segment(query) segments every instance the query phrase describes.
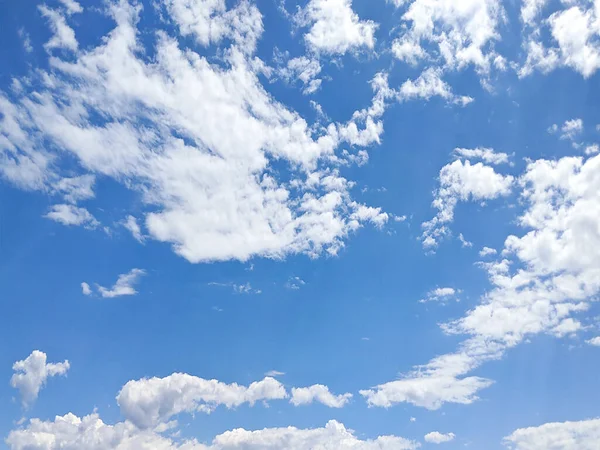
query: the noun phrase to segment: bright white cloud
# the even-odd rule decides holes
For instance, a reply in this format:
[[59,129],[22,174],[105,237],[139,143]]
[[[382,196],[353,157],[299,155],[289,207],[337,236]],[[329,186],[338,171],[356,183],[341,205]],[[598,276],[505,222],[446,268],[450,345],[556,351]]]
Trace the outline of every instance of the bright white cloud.
[[70,204],[58,204],[52,206],[49,212],[44,217],[55,221],[67,226],[82,226],[89,229],[94,229],[100,224],[93,215],[86,209]]
[[96,413],[81,418],[71,414],[56,417],[54,421],[42,421],[34,418],[22,429],[13,430],[5,441],[11,450],[50,450],[58,448],[65,450],[132,450],[137,449],[184,450],[278,450],[312,450],[316,448],[327,450],[413,450],[419,447],[419,443],[395,436],[381,436],[373,440],[362,440],[356,437],[352,431],[345,428],[343,424],[333,420],[328,422],[324,428],[300,429],[294,427],[280,428],[268,428],[251,432],[240,428],[217,435],[210,445],[201,444],[194,440],[183,440],[179,442],[148,429],[141,430],[128,421],[110,425],[103,422]]
[[24,360],[15,362],[12,367],[14,372],[10,382],[11,386],[20,391],[23,406],[28,407],[36,400],[42,387],[45,385],[48,378],[60,375],[65,376],[70,367],[69,360],[59,363],[47,363],[47,355],[43,352],[35,350]]
[[[107,11],[117,26],[95,47],[87,48],[63,60],[60,53],[51,59],[50,70],[32,73],[39,85],[34,98],[24,90],[11,101],[0,95],[3,116],[0,120],[0,173],[18,186],[45,191],[59,175],[61,158],[75,158],[83,173],[111,177],[138,193],[149,211],[143,211],[148,237],[171,244],[177,253],[192,262],[238,259],[244,261],[253,256],[281,258],[289,254],[335,254],[344,244],[344,239],[361,226],[362,206],[351,199],[349,181],[332,190],[326,184],[306,185],[315,171],[331,171],[336,165],[367,161],[366,150],[334,153],[344,143],[362,147],[378,142],[384,126],[372,116],[354,118],[345,124],[332,123],[324,128],[312,127],[299,115],[275,100],[262,86],[259,77],[265,66],[251,54],[252,40],[244,33],[259,34],[256,24],[257,8],[245,1],[224,12],[224,1],[194,2],[175,0],[167,2],[165,7],[183,35],[192,34],[203,42],[228,44],[223,61],[212,62],[189,49],[181,49],[177,40],[163,32],[153,33],[156,53],[151,62],[140,54],[140,8],[124,2],[110,3]],[[275,160],[290,171],[279,181],[270,164]],[[213,37],[213,19],[232,28]],[[205,38],[195,21],[209,20],[209,35]],[[386,217],[368,215],[366,220],[378,224]],[[90,115],[106,118],[101,126],[90,120]],[[208,12],[189,13],[189,8],[209,8]],[[229,13],[238,19],[229,21]]]
[[251,53],[255,50],[257,42],[263,31],[262,17],[257,7],[249,1],[242,0],[233,8],[227,11],[226,0],[211,0],[207,1],[187,0],[166,0],[162,2],[170,16],[177,25],[182,36],[193,36],[200,45],[207,46],[213,44],[218,44],[224,39],[228,38],[234,41],[236,45],[247,53]]
[[424,440],[429,443],[438,444],[444,443],[452,441],[455,437],[454,433],[448,433],[444,434],[437,431],[428,433],[424,436]]
[[457,156],[462,157],[469,160],[480,160],[485,163],[494,165],[505,164],[509,162],[509,155],[505,153],[500,152],[496,152],[490,148],[479,147],[474,149],[460,148],[455,148],[454,152]]
[[458,237],[462,247],[465,248],[470,248],[474,245],[473,244],[472,242],[467,240],[462,233],[461,234],[460,232]]
[[76,1],[74,0],[59,0],[63,5],[66,9],[69,14],[81,13],[83,10],[82,6]]
[[593,419],[576,422],[549,423],[536,427],[522,428],[515,431],[509,436],[504,438],[505,445],[516,450],[596,450],[600,441],[600,419]]
[[[520,76],[527,76],[535,70],[539,70],[546,73],[560,67],[570,67],[586,78],[592,76],[600,67],[600,44],[598,39],[600,35],[600,9],[591,1],[581,0],[563,1],[560,9],[545,17],[539,15],[547,1],[541,0],[527,0],[523,6],[522,13],[523,20],[528,19],[527,23],[529,31],[525,38],[526,42],[527,58],[524,64],[519,70]],[[542,42],[540,38],[541,30],[548,31],[551,36],[550,42]]]
[[495,249],[488,247],[484,246],[479,252],[479,256],[482,257],[484,257],[497,254],[497,252]]
[[595,346],[596,346],[600,347],[600,336],[599,336],[585,341],[590,345]]
[[82,293],[87,296],[92,294],[92,292],[91,288],[88,283],[84,282],[81,283]]
[[53,33],[51,38],[44,46],[47,51],[50,51],[54,49],[65,49],[75,51],[78,49],[78,43],[74,31],[67,23],[66,19],[59,11],[49,8],[44,3],[38,7],[42,16],[46,18]]
[[302,388],[292,388],[290,403],[296,406],[310,404],[314,402],[319,402],[326,406],[333,408],[341,408],[347,404],[352,398],[352,394],[348,393],[337,395],[332,394],[327,386],[318,384]]
[[553,124],[548,131],[553,134],[556,133],[560,133],[560,139],[569,140],[574,140],[583,130],[583,121],[579,118],[569,120],[565,121],[563,125],[559,127],[557,124]]
[[556,161],[540,160],[530,162],[518,183],[522,190],[521,198],[526,206],[518,222],[525,230],[521,236],[512,235],[507,237],[502,254],[506,257],[501,261],[480,264],[487,271],[492,287],[482,298],[482,303],[467,312],[463,318],[441,325],[445,333],[470,336],[459,348],[457,352],[436,357],[426,365],[417,367],[401,379],[380,385],[373,389],[361,391],[371,405],[387,407],[400,402],[408,402],[431,409],[439,408],[444,402],[469,403],[477,399],[477,391],[490,385],[493,381],[466,375],[487,361],[500,359],[507,350],[521,343],[528,337],[542,333],[563,337],[577,332],[584,328],[574,315],[589,310],[590,303],[600,292],[600,232],[596,221],[600,214],[600,200],[597,195],[600,185],[600,155],[585,159],[578,157],[565,157]]
[[69,178],[62,178],[52,185],[53,192],[63,196],[66,201],[74,204],[80,201],[89,199],[95,196],[93,189],[95,181],[95,176],[90,174]]
[[207,413],[221,405],[229,408],[233,408],[245,403],[252,405],[260,401],[283,399],[287,397],[287,393],[283,385],[273,377],[267,377],[246,387],[234,383],[228,384],[215,380],[209,380],[182,373],[176,373],[163,378],[154,378],[129,381],[118,394],[117,400],[123,416],[140,428],[150,428],[169,421],[173,416],[183,412],[191,413],[198,411]]
[[438,96],[452,103],[465,106],[473,101],[473,98],[465,96],[458,96],[454,95],[450,87],[441,77],[442,73],[440,69],[429,68],[422,72],[420,76],[415,80],[406,80],[401,86],[399,92],[400,99],[408,100],[419,99],[428,100],[434,96]]
[[481,74],[487,74],[502,59],[494,49],[494,42],[500,40],[499,26],[506,20],[502,4],[499,0],[464,0],[459,2],[452,0],[413,0],[402,16],[402,21],[407,27],[400,27],[400,35],[393,44],[392,50],[396,57],[414,65],[419,61],[432,61],[447,70],[459,70],[471,65]]
[[130,215],[128,215],[123,223],[124,227],[131,232],[132,236],[139,242],[144,242],[145,238],[143,234],[140,226],[138,223],[136,218]]
[[[318,76],[322,69],[321,65],[317,59],[312,59],[305,56],[302,56],[286,60],[285,65],[280,66],[277,70],[277,74],[284,80],[289,83],[292,83],[297,80],[301,82],[303,87],[303,93],[307,95],[315,92],[320,88],[322,81]],[[284,59],[288,55],[282,55],[277,59]],[[278,62],[283,63],[283,61]]]
[[423,232],[421,238],[425,248],[434,248],[440,239],[450,232],[446,225],[453,221],[455,208],[459,201],[479,201],[495,199],[510,194],[514,179],[511,175],[498,174],[493,167],[480,163],[472,164],[468,161],[457,160],[441,168],[439,179],[440,186],[436,191],[432,206],[439,211],[433,219],[422,224]]
[[138,294],[134,286],[139,282],[139,279],[146,273],[143,269],[134,268],[128,273],[119,275],[116,283],[110,289],[102,286],[96,286],[101,296],[105,298],[113,298],[121,296],[128,296]]
[[308,4],[296,17],[296,21],[303,26],[310,26],[309,30],[304,36],[307,44],[314,52],[329,54],[343,54],[349,51],[356,50],[363,48],[373,49],[375,42],[374,34],[377,26],[374,22],[361,20],[352,9],[352,0],[310,0]]

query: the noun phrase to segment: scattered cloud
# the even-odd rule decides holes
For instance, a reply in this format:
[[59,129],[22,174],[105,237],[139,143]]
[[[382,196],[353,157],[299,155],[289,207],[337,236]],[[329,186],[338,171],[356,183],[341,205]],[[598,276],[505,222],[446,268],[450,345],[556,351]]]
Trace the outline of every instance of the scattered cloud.
[[463,161],[459,159],[442,167],[439,176],[439,187],[434,193],[435,197],[432,206],[439,211],[434,218],[422,224],[423,231],[421,238],[424,248],[431,249],[436,247],[440,239],[448,235],[449,231],[447,224],[452,222],[454,218],[454,210],[459,201],[479,201],[490,200],[509,195],[513,186],[514,178],[510,175],[503,175],[495,171],[493,167],[485,165],[480,162],[472,165],[469,160]]
[[438,444],[444,443],[452,441],[455,437],[454,433],[450,433],[444,434],[437,431],[436,431],[428,433],[424,436],[424,440],[429,443]]
[[58,204],[52,206],[49,212],[44,217],[67,226],[82,226],[88,229],[96,229],[100,224],[98,221],[87,209],[75,206],[71,204]]
[[473,243],[467,240],[466,239],[461,232],[458,237],[462,247],[465,248],[471,248],[473,245]]
[[582,119],[577,118],[565,121],[563,125],[561,126],[554,124],[547,131],[552,134],[559,134],[560,139],[573,141],[575,139],[580,135],[583,130],[583,123]]
[[[169,450],[237,450],[241,448],[249,450],[311,450],[315,448],[329,448],[339,450],[370,450],[375,448],[383,450],[414,450],[420,447],[418,443],[401,437],[391,436],[381,436],[373,440],[361,440],[341,423],[334,420],[329,421],[323,428],[301,429],[293,427],[273,428],[251,431],[240,428],[226,432],[215,437],[210,445],[199,444],[196,440],[184,440],[180,442],[149,429],[140,429],[130,422],[126,421],[111,425],[104,423],[96,412],[81,418],[70,413],[64,416],[58,416],[52,422],[33,419],[23,428],[12,431],[5,441],[11,450],[46,450],[47,446],[37,438],[42,435],[52,440],[55,446],[62,449],[119,450],[127,448],[149,448]],[[93,442],[97,445],[91,449],[89,442]]]
[[593,346],[597,346],[600,347],[600,336],[599,336],[588,340],[586,340],[586,343]]
[[321,86],[322,80],[318,77],[322,69],[321,65],[317,59],[307,57],[303,56],[290,59],[287,54],[276,54],[276,61],[280,64],[276,71],[277,75],[287,82],[292,83],[299,81],[302,83],[302,92],[306,95],[315,93]]
[[146,274],[145,270],[136,268],[127,273],[119,275],[116,283],[110,289],[99,285],[97,287],[98,291],[103,298],[113,298],[123,296],[129,296],[137,294],[137,290],[133,287],[138,283],[140,278]]
[[327,386],[318,384],[309,387],[299,388],[292,388],[290,403],[297,406],[310,404],[314,402],[318,402],[331,408],[341,408],[347,404],[352,398],[352,394],[348,393],[337,395],[332,394]]
[[287,393],[283,385],[273,377],[267,377],[246,387],[234,383],[228,384],[215,380],[209,380],[182,373],[175,373],[163,378],[146,378],[129,382],[125,384],[117,396],[117,402],[123,416],[141,429],[153,428],[161,423],[166,423],[173,417],[183,412],[201,412],[208,413],[221,405],[229,408],[233,408],[245,403],[253,405],[257,402],[287,398]]
[[294,276],[289,278],[285,285],[285,286],[288,289],[294,290],[298,290],[307,283],[303,280],[300,277]]
[[443,302],[456,299],[457,302],[459,300],[455,297],[462,292],[451,287],[443,287],[434,289],[428,292],[426,298],[419,300],[420,303],[435,302],[439,301]]
[[267,377],[276,377],[285,375],[285,372],[281,372],[276,370],[271,370],[265,373],[266,378]]
[[450,87],[441,77],[442,71],[438,69],[430,68],[422,72],[420,76],[415,81],[408,79],[402,84],[399,91],[399,97],[403,100],[412,100],[417,99],[428,100],[433,97],[438,96],[448,101],[448,102],[457,104],[461,106],[466,106],[475,99],[467,96],[456,96],[452,91]]
[[12,377],[10,383],[13,388],[18,389],[21,395],[23,407],[28,407],[32,405],[38,397],[40,390],[46,383],[47,379],[56,376],[65,376],[71,366],[68,360],[60,363],[47,363],[47,355],[39,350],[35,350],[24,360],[18,361],[13,364],[13,371],[15,372]]
[[484,246],[479,252],[479,256],[482,257],[484,257],[497,254],[497,252],[495,249],[488,247]]
[[88,283],[84,282],[81,283],[82,293],[87,296],[91,295],[92,291],[90,286]]
[[460,148],[454,148],[454,154],[465,159],[470,160],[479,160],[485,163],[494,165],[507,164],[509,161],[509,155],[505,153],[501,152],[495,152],[492,148],[479,147],[474,149]]
[[352,0],[310,0],[306,7],[298,12],[295,18],[296,22],[303,27],[311,27],[304,37],[307,45],[314,52],[326,54],[343,54],[349,51],[355,51],[362,48],[373,49],[375,42],[374,35],[378,25],[373,22],[361,20],[352,9]]
[[44,44],[44,48],[48,51],[51,51],[55,49],[64,49],[74,51],[78,50],[78,42],[75,36],[75,32],[67,23],[65,16],[60,11],[49,8],[44,4],[37,6],[41,14],[47,21],[53,33],[53,35],[49,41]]
[[145,237],[142,232],[140,225],[138,223],[136,218],[130,215],[128,215],[123,223],[123,225],[126,229],[130,231],[132,235],[138,242],[143,243],[145,239]]
[[592,419],[577,422],[547,423],[538,427],[522,428],[515,431],[510,435],[504,438],[504,444],[517,450],[593,450],[597,448],[600,441],[600,419]]

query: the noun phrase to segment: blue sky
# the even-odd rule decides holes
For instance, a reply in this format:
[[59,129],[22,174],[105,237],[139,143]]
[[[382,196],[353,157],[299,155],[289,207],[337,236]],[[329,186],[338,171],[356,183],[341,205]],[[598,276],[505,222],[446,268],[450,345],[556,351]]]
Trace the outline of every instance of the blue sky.
[[591,1],[397,0],[224,1],[192,0],[77,2],[71,0],[8,3],[0,6],[0,341],[0,446],[11,450],[62,449],[361,449],[469,448],[539,450],[596,449],[600,438],[598,379],[600,263],[600,109],[600,3]]

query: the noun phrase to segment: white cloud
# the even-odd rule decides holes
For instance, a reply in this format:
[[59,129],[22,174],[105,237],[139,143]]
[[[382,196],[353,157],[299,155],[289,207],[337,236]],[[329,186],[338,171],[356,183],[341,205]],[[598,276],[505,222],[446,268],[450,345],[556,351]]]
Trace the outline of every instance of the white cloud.
[[530,162],[518,183],[525,208],[518,221],[524,230],[521,236],[512,235],[507,237],[503,250],[504,260],[480,264],[487,271],[492,288],[481,297],[482,302],[459,319],[442,325],[442,329],[445,333],[470,336],[455,353],[438,356],[423,366],[418,366],[400,380],[382,384],[373,389],[361,391],[371,405],[387,407],[400,402],[408,402],[431,409],[439,408],[444,402],[469,403],[477,399],[477,392],[491,384],[492,380],[465,376],[485,362],[501,358],[505,352],[531,336],[544,333],[560,337],[575,333],[584,327],[573,315],[589,310],[590,303],[600,292],[600,231],[597,226],[597,219],[600,215],[600,202],[597,193],[600,188],[600,155],[585,159],[578,157],[565,157],[556,161],[540,160]]
[[352,398],[352,394],[348,393],[337,395],[332,394],[327,386],[318,384],[302,388],[292,388],[290,403],[296,406],[310,404],[316,401],[325,405],[331,408],[341,408],[347,404]]
[[26,427],[12,431],[5,441],[11,450],[50,450],[56,448],[67,450],[128,450],[146,448],[166,450],[273,450],[311,450],[317,448],[328,450],[413,450],[419,447],[419,443],[395,436],[381,436],[373,440],[362,440],[358,438],[342,424],[334,420],[328,422],[324,428],[300,429],[294,427],[280,428],[266,428],[261,430],[249,431],[240,428],[217,435],[210,445],[201,444],[194,440],[183,440],[179,442],[151,430],[140,430],[131,423],[127,421],[111,425],[104,423],[96,413],[80,418],[71,413],[64,416],[58,416],[52,421],[31,420]]
[[[343,142],[362,147],[378,142],[384,127],[373,118],[355,118],[344,124],[332,123],[324,128],[310,126],[300,115],[280,104],[263,87],[259,78],[265,66],[249,53],[249,39],[236,39],[247,31],[246,16],[260,15],[254,6],[242,1],[234,9],[220,12],[222,2],[211,2],[209,21],[233,11],[241,20],[227,21],[229,38],[217,41],[227,46],[220,62],[211,62],[191,49],[182,50],[176,39],[161,31],[143,36],[153,36],[156,53],[151,62],[141,54],[139,36],[144,31],[139,8],[124,2],[108,4],[108,12],[117,26],[94,47],[83,49],[63,60],[60,53],[50,59],[50,69],[31,73],[39,85],[34,95],[24,91],[10,100],[0,95],[1,117],[0,170],[4,177],[21,187],[45,191],[58,176],[63,159],[74,158],[82,173],[111,177],[139,194],[148,211],[143,211],[148,237],[171,244],[175,252],[192,262],[217,261],[235,259],[245,261],[254,256],[278,258],[302,252],[311,256],[338,253],[346,238],[360,226],[360,215],[352,215],[363,206],[351,200],[349,182],[333,191],[323,184],[308,187],[305,183],[315,170],[330,169],[342,163],[363,162],[369,157],[365,150],[335,154]],[[170,12],[181,33],[202,34],[194,25],[186,29],[187,9],[206,3],[174,1],[167,4],[167,9],[183,6],[182,14]],[[276,160],[288,172],[279,177],[270,164]],[[105,118],[101,125],[91,121],[90,116]]]
[[252,405],[260,401],[283,399],[287,397],[287,392],[281,383],[272,377],[267,377],[246,387],[234,383],[228,384],[215,380],[209,380],[182,373],[176,373],[163,378],[154,378],[129,381],[118,394],[117,400],[123,416],[140,428],[150,428],[169,421],[173,416],[183,412],[191,413],[198,411],[207,413],[222,405],[228,408],[233,408],[245,403]]
[[399,380],[388,382],[360,392],[366,399],[369,405],[387,408],[399,403],[408,403],[431,410],[437,410],[445,403],[471,404],[478,399],[477,392],[493,384],[491,380],[479,377],[460,377],[485,360],[494,359],[500,356],[495,350],[486,344],[473,341],[464,344],[458,352],[437,357],[425,365],[419,366]]
[[429,443],[438,444],[444,443],[452,441],[455,437],[454,433],[449,433],[445,434],[437,431],[428,433],[424,436],[424,440]]
[[460,148],[455,148],[454,153],[460,157],[471,160],[480,160],[488,164],[497,165],[501,164],[505,164],[509,162],[509,158],[508,154],[500,152],[495,152],[492,148],[479,147],[474,149]]
[[584,153],[587,155],[591,155],[596,154],[600,152],[600,146],[597,144],[594,144],[586,146]]
[[462,247],[465,248],[471,248],[473,245],[473,243],[467,240],[466,239],[462,233],[460,233],[458,237]]
[[164,0],[164,4],[168,13],[178,27],[182,36],[193,36],[199,44],[206,46],[219,43],[224,39],[228,38],[234,41],[236,45],[247,53],[251,53],[255,50],[257,42],[263,31],[262,17],[257,7],[253,4],[244,0],[240,1],[234,8],[227,10],[225,0],[198,1],[192,0]]
[[91,295],[92,291],[88,283],[84,282],[81,283],[82,293],[87,296],[90,295]]
[[[307,95],[315,92],[320,88],[322,81],[318,76],[322,69],[318,60],[306,57],[307,56],[302,56],[286,60],[285,65],[280,66],[277,70],[277,74],[284,80],[289,83],[299,80],[303,86],[303,93]],[[282,55],[277,59],[283,59],[287,57],[287,55]],[[283,61],[278,62],[283,63]]]
[[93,189],[95,181],[95,176],[90,174],[89,174],[68,178],[62,178],[53,184],[52,188],[54,192],[64,197],[65,201],[75,204],[79,201],[89,199],[95,196]]
[[600,347],[600,336],[599,336],[588,340],[586,340],[586,343],[593,346],[597,346]]
[[58,204],[52,206],[49,212],[44,217],[50,219],[68,226],[83,226],[89,229],[94,229],[100,224],[96,219],[87,209],[75,206],[71,204]]
[[373,49],[375,42],[374,34],[377,26],[374,22],[361,20],[352,9],[352,0],[310,0],[307,6],[297,14],[296,21],[303,26],[310,26],[310,30],[304,36],[307,44],[313,51],[328,54],[343,54],[349,51],[356,50],[363,48]]
[[[527,54],[527,58],[524,64],[519,70],[519,76],[526,76],[537,70],[547,73],[559,67],[570,67],[579,73],[585,78],[592,76],[600,67],[600,46],[598,39],[600,32],[598,25],[600,18],[600,12],[593,2],[575,0],[561,2],[563,7],[545,17],[538,16],[546,2],[542,0],[528,0],[522,10],[522,17],[529,19],[528,25],[529,33],[525,35]],[[543,31],[549,32],[551,36],[550,42],[542,43],[539,37]]]
[[294,277],[290,277],[286,283],[285,286],[287,289],[298,290],[307,283],[299,277],[295,276]]
[[78,43],[75,36],[74,30],[68,25],[64,16],[59,11],[49,8],[44,3],[38,7],[42,16],[46,18],[53,33],[53,35],[48,42],[44,45],[45,49],[49,51],[53,49],[67,49],[75,52],[78,48]]
[[422,72],[416,80],[406,80],[401,86],[399,92],[399,97],[404,100],[408,100],[419,99],[428,100],[434,96],[438,96],[450,102],[463,106],[465,106],[473,101],[472,97],[454,95],[450,87],[441,77],[442,73],[440,69],[429,68]]
[[522,428],[514,431],[511,435],[504,438],[504,444],[516,450],[596,450],[600,441],[600,419],[592,419],[577,422],[547,423],[538,427]]
[[140,226],[138,223],[136,218],[130,215],[129,214],[123,224],[124,227],[131,232],[132,236],[140,243],[144,242],[145,238],[143,234]]
[[392,51],[398,58],[415,65],[419,61],[433,61],[448,70],[459,70],[471,65],[481,74],[487,74],[499,58],[494,49],[494,42],[500,40],[499,27],[505,19],[502,3],[497,0],[464,0],[459,2],[452,0],[433,1],[429,0],[413,0],[402,16],[403,27],[400,27],[400,36],[393,42]]
[[128,273],[119,275],[117,281],[112,288],[108,288],[101,286],[96,286],[101,296],[105,298],[112,298],[122,296],[128,296],[138,294],[133,285],[138,283],[139,279],[146,273],[143,269],[134,268]]
[[275,370],[271,370],[265,373],[266,378],[267,377],[276,377],[286,375],[284,374],[286,373]]
[[18,361],[13,364],[13,371],[15,372],[12,377],[10,383],[12,387],[18,389],[21,395],[23,406],[26,407],[30,406],[37,398],[41,389],[45,384],[48,378],[60,375],[65,376],[70,367],[68,359],[61,363],[47,363],[47,355],[43,352],[35,350],[24,360]]
[[77,1],[73,0],[59,0],[63,5],[66,9],[68,14],[72,14],[79,13],[83,12],[83,8],[81,6]]
[[557,124],[553,124],[548,131],[552,134],[560,132],[560,139],[569,140],[574,140],[583,130],[583,121],[579,118],[569,120],[565,121],[563,125],[559,127]]
[[484,257],[497,254],[497,252],[495,249],[488,247],[484,246],[479,252],[479,256],[482,257]]
[[454,299],[457,294],[460,294],[461,291],[455,289],[451,287],[443,287],[441,288],[437,288],[432,290],[428,292],[426,298],[420,300],[419,302],[422,303],[437,301],[446,301],[452,299]]
[[31,44],[31,39],[29,33],[23,28],[19,28],[18,33],[18,34],[22,41],[24,50],[28,53],[30,53],[34,50]]
[[439,179],[440,187],[434,192],[435,198],[431,205],[439,211],[433,219],[422,224],[423,232],[421,237],[424,247],[429,248],[436,247],[439,239],[447,235],[449,231],[446,225],[454,220],[454,210],[459,201],[476,201],[489,200],[508,195],[511,191],[514,180],[513,176],[497,173],[493,167],[478,163],[472,165],[469,161],[457,160],[441,168]]

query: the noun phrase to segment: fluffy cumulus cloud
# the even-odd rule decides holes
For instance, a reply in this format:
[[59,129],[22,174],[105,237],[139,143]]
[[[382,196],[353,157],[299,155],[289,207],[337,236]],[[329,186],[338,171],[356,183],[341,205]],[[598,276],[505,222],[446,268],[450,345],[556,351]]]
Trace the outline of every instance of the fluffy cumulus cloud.
[[509,155],[505,153],[501,152],[497,152],[490,148],[479,147],[474,149],[462,148],[455,148],[454,153],[458,156],[464,158],[468,160],[479,160],[487,164],[497,165],[504,164],[509,162]]
[[310,450],[314,449],[333,450],[343,449],[362,450],[411,450],[419,448],[419,443],[398,436],[380,436],[374,439],[361,439],[355,436],[354,432],[335,420],[330,421],[322,428],[299,429],[294,427],[270,428],[252,431],[239,428],[227,431],[215,437],[211,443],[202,443],[195,439],[185,439],[180,437],[177,420],[171,420],[180,413],[209,412],[221,404],[229,409],[240,405],[286,398],[288,394],[282,384],[270,377],[246,386],[224,383],[217,380],[207,380],[186,374],[176,373],[164,378],[142,379],[128,382],[119,392],[117,399],[124,421],[111,425],[104,422],[96,412],[81,418],[71,413],[45,421],[35,418],[21,424],[8,435],[5,442],[11,450],[76,450],[84,448],[88,450],[127,450],[150,449],[177,450],[265,450],[269,449]]
[[[525,63],[520,67],[519,72],[520,76],[526,76],[537,70],[546,73],[560,67],[568,67],[578,72],[585,78],[592,76],[600,67],[600,10],[595,2],[584,0],[562,1],[560,9],[548,8],[549,2],[542,0],[525,0],[521,12],[525,30],[524,46],[527,55]],[[550,36],[549,42],[544,41],[541,37],[546,33]]]
[[493,67],[503,68],[504,58],[495,51],[495,43],[500,40],[500,28],[505,20],[505,13],[501,2],[497,0],[469,0],[457,2],[453,0],[413,0],[408,2],[395,2],[399,6],[407,6],[401,18],[402,24],[399,35],[393,42],[392,51],[397,58],[414,65],[420,62],[432,63],[444,70],[459,70],[472,65],[480,74],[487,75]]
[[468,160],[457,159],[442,168],[439,175],[439,188],[434,192],[435,198],[431,205],[439,211],[434,218],[422,224],[423,232],[421,238],[425,248],[433,248],[437,246],[439,240],[450,233],[447,225],[454,220],[454,211],[459,201],[483,201],[495,199],[510,194],[514,180],[513,176],[500,174],[492,167],[479,162],[473,164]]
[[202,444],[195,440],[175,440],[152,430],[141,430],[129,422],[121,422],[114,425],[105,424],[96,413],[80,418],[72,414],[57,417],[52,421],[42,421],[34,418],[23,428],[11,432],[6,441],[11,450],[78,450],[84,448],[88,450],[132,450],[137,449],[186,450],[278,450],[284,448],[288,450],[311,450],[317,448],[325,450],[411,450],[419,448],[418,443],[397,436],[381,436],[373,440],[361,440],[342,424],[334,420],[330,421],[322,428],[300,429],[294,427],[280,428],[269,428],[253,431],[242,429],[235,429],[216,436],[211,444]]
[[123,296],[129,296],[137,294],[137,292],[134,286],[138,283],[140,278],[146,273],[143,269],[134,268],[130,272],[119,275],[119,276],[115,284],[110,288],[105,287],[98,285],[97,288],[100,295],[105,298],[113,298]]
[[519,344],[529,337],[542,333],[560,337],[576,334],[585,327],[576,316],[590,308],[591,303],[600,292],[600,232],[596,221],[600,214],[600,202],[597,193],[600,188],[600,155],[586,159],[579,157],[565,157],[555,161],[541,159],[530,162],[516,183],[521,189],[521,199],[525,206],[517,221],[523,232],[518,235],[510,235],[506,238],[501,260],[480,264],[487,272],[491,285],[477,306],[467,312],[462,318],[443,324],[442,329],[445,333],[469,336],[455,353],[438,356],[423,366],[419,366],[399,380],[389,382],[361,392],[372,405],[387,407],[400,402],[408,402],[431,409],[439,408],[444,402],[469,403],[477,398],[477,392],[491,384],[492,380],[468,375],[485,362],[501,358],[507,350]]
[[26,359],[13,363],[13,369],[14,373],[10,381],[12,387],[18,389],[21,395],[22,403],[24,407],[30,406],[37,398],[41,389],[45,384],[48,378],[56,376],[65,376],[71,366],[68,360],[58,363],[48,363],[46,354],[35,349]]
[[228,408],[233,408],[245,403],[252,405],[256,402],[287,398],[287,393],[283,385],[271,376],[247,386],[242,386],[235,383],[228,384],[215,380],[209,380],[182,373],[175,373],[163,378],[154,378],[131,381],[126,384],[118,394],[117,399],[122,415],[140,428],[149,428],[168,422],[170,418],[180,413],[185,412],[191,413],[195,411],[209,412],[218,406],[222,405]]
[[596,450],[600,441],[600,419],[592,419],[576,422],[549,423],[536,427],[524,428],[518,429],[504,439],[505,446],[515,450]]
[[590,345],[600,347],[600,336],[598,336],[585,341],[587,343]]
[[302,92],[306,95],[315,93],[320,88],[322,81],[318,76],[322,69],[321,65],[317,59],[311,58],[304,56],[288,59],[284,63],[285,55],[278,55],[277,60],[281,64],[276,73],[284,80],[289,83],[300,81],[303,87]]
[[[364,161],[368,153],[364,149],[336,152],[343,143],[363,147],[378,142],[383,129],[374,115],[319,127],[311,126],[298,114],[272,98],[259,81],[266,67],[254,54],[255,41],[262,35],[262,18],[255,5],[241,1],[228,10],[225,1],[195,2],[184,0],[164,1],[160,6],[181,36],[193,37],[202,45],[221,45],[222,58],[215,62],[189,49],[181,49],[177,37],[162,31],[155,32],[152,62],[142,56],[140,38],[141,8],[123,0],[108,4],[108,14],[116,26],[94,47],[76,49],[72,55],[55,54],[49,61],[49,67],[16,81],[22,88],[9,94],[0,93],[0,162],[0,175],[22,188],[47,192],[63,176],[63,160],[73,158],[80,176],[113,178],[138,194],[147,209],[143,215],[148,238],[169,243],[177,253],[192,262],[236,259],[246,260],[253,256],[281,257],[291,253],[334,254],[344,245],[344,239],[362,225],[361,205],[350,198],[351,183],[335,173],[336,166]],[[94,219],[82,207],[67,204],[54,206],[48,217],[70,224],[95,225]],[[315,1],[306,16],[315,18],[314,30],[321,29],[319,15],[335,9]],[[307,81],[315,70],[299,61],[296,69]],[[381,224],[387,216],[368,216],[366,220]],[[358,22],[359,29],[370,29],[371,25]],[[277,161],[281,169],[271,170],[273,161]],[[278,171],[286,173],[279,181]]]
[[454,433],[441,433],[437,431],[434,431],[429,433],[424,436],[424,440],[429,443],[436,444],[440,444],[452,441],[455,437]]
[[362,48],[373,49],[375,42],[374,36],[377,26],[373,21],[361,20],[352,8],[352,0],[310,0],[307,6],[297,14],[296,21],[301,25],[310,27],[304,38],[309,48],[318,53],[333,54],[341,54]]
[[327,386],[318,384],[302,388],[292,388],[290,402],[296,406],[310,404],[314,402],[319,402],[326,406],[333,408],[340,408],[346,405],[352,397],[352,394],[348,393],[337,395],[332,394]]

